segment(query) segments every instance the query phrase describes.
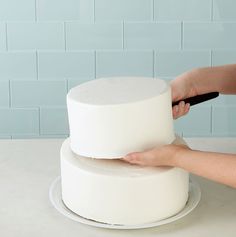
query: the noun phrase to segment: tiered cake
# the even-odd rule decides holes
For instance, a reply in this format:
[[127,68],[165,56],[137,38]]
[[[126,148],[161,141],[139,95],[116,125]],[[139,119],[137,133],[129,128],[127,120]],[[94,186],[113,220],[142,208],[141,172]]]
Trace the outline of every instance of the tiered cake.
[[67,96],[67,102],[70,132],[70,137],[62,144],[61,153],[62,199],[67,207],[82,217],[109,224],[130,225],[144,224],[160,220],[171,216],[179,212],[185,205],[188,198],[188,173],[181,169],[173,167],[141,167],[129,164],[119,159],[131,152],[149,149],[159,145],[170,144],[175,138],[173,125],[170,88],[165,81],[152,78],[124,77],[122,78],[104,78],[91,81],[80,85],[70,90]]

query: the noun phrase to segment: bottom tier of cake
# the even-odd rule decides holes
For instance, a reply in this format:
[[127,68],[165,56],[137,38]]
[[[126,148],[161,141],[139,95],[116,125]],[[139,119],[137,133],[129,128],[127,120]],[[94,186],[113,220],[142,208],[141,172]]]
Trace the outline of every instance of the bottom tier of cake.
[[[100,222],[111,224],[128,225],[135,225],[149,223],[167,218],[179,212],[185,205],[188,199],[189,177],[188,172],[178,168],[172,167],[143,167],[132,165],[120,160],[114,160],[96,159],[78,156],[71,151],[70,146],[70,141],[68,138],[63,144],[61,150],[61,167],[62,189],[62,200],[69,209],[82,217]],[[183,139],[179,138],[180,142],[184,143]]]

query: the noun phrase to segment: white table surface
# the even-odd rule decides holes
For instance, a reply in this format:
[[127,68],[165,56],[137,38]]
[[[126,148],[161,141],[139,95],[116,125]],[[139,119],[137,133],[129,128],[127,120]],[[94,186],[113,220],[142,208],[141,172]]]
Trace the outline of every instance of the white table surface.
[[[221,185],[199,177],[193,177],[199,182],[202,192],[202,198],[197,208],[191,213],[185,217],[173,223],[154,228],[138,230],[115,230],[101,229],[87,226],[73,221],[61,215],[54,209],[49,200],[48,193],[51,182],[60,174],[59,169],[59,150],[62,143],[62,139],[53,139],[49,140],[0,140],[0,237],[7,237],[12,236],[23,237],[64,236],[68,237],[79,236],[83,237],[96,236],[103,237],[124,236],[128,237],[133,236],[137,237],[142,236],[182,236],[200,237],[207,236],[236,236],[236,189]],[[216,139],[202,138],[190,138],[186,140],[191,147],[196,149],[227,152],[236,153],[236,138],[231,138],[227,139],[223,138]]]

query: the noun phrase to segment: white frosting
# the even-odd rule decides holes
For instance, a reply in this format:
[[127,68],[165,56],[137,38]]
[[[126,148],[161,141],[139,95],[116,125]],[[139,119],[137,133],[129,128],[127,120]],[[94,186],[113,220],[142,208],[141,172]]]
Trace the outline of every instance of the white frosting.
[[[61,166],[62,188],[62,197],[66,206],[74,212],[86,218],[105,223],[114,224],[134,225],[148,223],[160,220],[171,216],[179,212],[185,206],[188,196],[188,173],[182,169],[170,167],[161,168],[153,167],[142,167],[129,164],[120,160],[100,160],[78,156],[71,151],[70,146],[70,141],[68,138],[63,144],[61,150]],[[179,141],[183,144],[183,139]]]
[[94,80],[80,85],[70,90],[67,96],[67,103],[69,120],[71,143],[71,149],[77,154],[88,157],[112,159],[122,157],[128,153],[135,151],[142,151],[158,145],[171,143],[174,139],[174,135],[171,100],[171,92],[170,88],[166,82],[162,80],[152,78],[126,77],[118,78],[106,78]]

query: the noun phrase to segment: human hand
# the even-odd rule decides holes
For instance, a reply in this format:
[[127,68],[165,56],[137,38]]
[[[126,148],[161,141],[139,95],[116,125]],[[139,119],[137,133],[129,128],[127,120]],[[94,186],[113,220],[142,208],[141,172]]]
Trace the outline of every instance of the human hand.
[[179,144],[175,141],[173,144],[156,147],[150,150],[142,152],[137,152],[131,153],[127,155],[123,158],[123,160],[132,164],[135,164],[143,166],[176,166],[176,161],[180,153],[186,150],[190,150],[190,149],[187,145]]
[[190,108],[190,104],[189,103],[185,104],[185,102],[180,100],[191,97],[195,96],[198,94],[192,79],[191,81],[191,79],[192,75],[197,73],[193,69],[192,71],[186,72],[180,75],[170,82],[170,84],[172,92],[172,102],[179,101],[181,102],[177,105],[173,106],[172,112],[173,114],[173,118],[176,119],[188,113]]

